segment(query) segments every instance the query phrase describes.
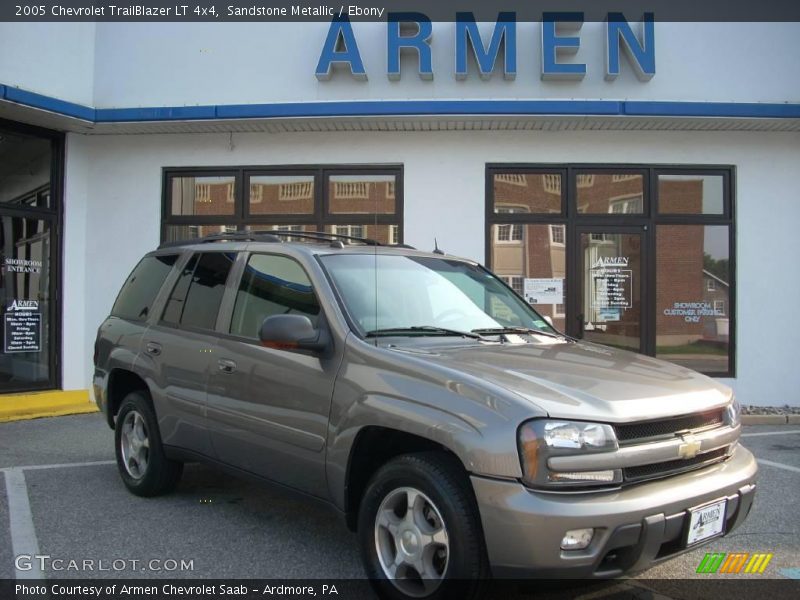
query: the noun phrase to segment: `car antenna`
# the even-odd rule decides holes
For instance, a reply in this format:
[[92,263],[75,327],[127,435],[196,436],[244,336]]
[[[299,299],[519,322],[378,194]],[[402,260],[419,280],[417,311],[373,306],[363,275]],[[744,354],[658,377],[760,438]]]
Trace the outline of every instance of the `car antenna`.
[[435,243],[435,247],[433,251],[434,254],[444,255],[446,253],[438,247],[438,241],[436,237],[434,239]]

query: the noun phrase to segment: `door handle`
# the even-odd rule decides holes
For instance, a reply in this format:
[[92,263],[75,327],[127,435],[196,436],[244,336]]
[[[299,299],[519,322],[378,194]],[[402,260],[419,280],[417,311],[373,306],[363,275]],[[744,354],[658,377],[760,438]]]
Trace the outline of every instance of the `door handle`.
[[150,354],[156,356],[160,355],[162,351],[162,345],[156,342],[147,342],[146,347],[146,351]]
[[233,374],[236,370],[236,364],[233,360],[221,359],[218,362],[218,367],[221,372],[227,374]]

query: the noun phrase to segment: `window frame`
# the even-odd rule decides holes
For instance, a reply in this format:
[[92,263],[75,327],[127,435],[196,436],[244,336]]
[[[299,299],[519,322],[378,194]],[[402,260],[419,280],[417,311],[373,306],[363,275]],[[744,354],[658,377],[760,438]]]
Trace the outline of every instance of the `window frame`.
[[[226,285],[231,291],[231,297],[229,301],[229,314],[222,315],[226,300],[224,296],[218,317],[222,317],[222,322],[218,321],[217,326],[222,328],[220,335],[230,339],[238,340],[260,345],[260,340],[256,337],[245,336],[238,333],[231,332],[238,296],[247,266],[253,256],[263,256],[287,259],[296,263],[310,283],[312,291],[320,310],[317,320],[318,327],[327,321],[323,304],[320,300],[318,288],[305,265],[295,257],[289,254],[275,252],[255,251],[244,251],[239,253]],[[231,275],[236,280],[230,280]]]
[[[729,318],[728,370],[721,372],[708,372],[704,374],[714,377],[736,378],[737,341],[736,226],[736,166],[720,164],[596,163],[485,163],[485,265],[491,265],[494,225],[516,224],[529,225],[564,225],[567,254],[565,283],[566,327],[569,333],[578,311],[579,298],[572,297],[570,282],[577,269],[575,242],[578,227],[637,227],[643,232],[647,259],[642,268],[652,274],[644,291],[647,304],[644,309],[642,325],[645,329],[644,355],[655,356],[657,331],[656,237],[657,225],[719,225],[728,227],[729,291],[725,316]],[[494,174],[522,174],[562,173],[562,213],[494,213]],[[578,213],[577,198],[577,178],[578,174],[643,175],[643,213]],[[721,175],[723,179],[723,211],[719,214],[659,213],[658,175]]]
[[[167,241],[167,231],[170,226],[219,225],[235,226],[238,231],[244,231],[247,226],[302,225],[315,227],[320,231],[331,225],[397,225],[400,245],[404,239],[403,164],[386,164],[322,165],[267,165],[162,167],[161,241]],[[333,175],[393,175],[395,180],[394,191],[394,212],[377,214],[369,213],[330,213],[327,191],[328,178]],[[269,214],[251,214],[249,201],[250,179],[255,176],[314,176],[314,209],[312,213],[300,214],[283,213]],[[188,177],[221,176],[234,176],[234,213],[230,215],[206,215],[200,216],[171,214],[172,189],[172,178],[181,176]]]
[[46,381],[34,382],[10,382],[0,386],[0,393],[15,393],[44,390],[61,389],[63,380],[63,334],[61,325],[63,321],[63,278],[64,236],[62,235],[65,209],[64,196],[66,173],[66,133],[7,119],[0,118],[0,130],[41,138],[49,141],[51,150],[50,165],[50,198],[48,207],[18,205],[0,203],[0,208],[3,216],[46,220],[50,229],[51,238],[49,260],[50,279],[48,283],[50,287],[50,304],[48,314],[48,328],[49,346],[47,353],[49,376]]
[[[175,276],[173,281],[168,277],[162,285],[161,291],[157,297],[159,303],[157,315],[152,324],[156,326],[175,330],[192,332],[205,335],[219,335],[220,320],[224,317],[226,297],[234,279],[238,284],[242,275],[237,268],[242,252],[237,250],[211,249],[206,249],[189,251],[173,265],[172,272]],[[171,322],[164,320],[164,315],[169,305],[169,301],[175,289],[180,282],[182,272],[189,264],[195,256],[213,253],[224,254],[235,254],[225,281],[223,291],[217,311],[215,322],[210,329],[193,326],[187,326],[180,322]],[[182,298],[184,303],[191,288],[191,282]],[[192,277],[202,257],[199,257],[192,271]]]

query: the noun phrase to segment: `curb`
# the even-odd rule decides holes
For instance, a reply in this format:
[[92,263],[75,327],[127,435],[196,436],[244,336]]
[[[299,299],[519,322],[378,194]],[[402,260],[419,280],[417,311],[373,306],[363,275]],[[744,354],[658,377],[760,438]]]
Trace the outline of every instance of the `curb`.
[[742,415],[741,419],[743,425],[773,425],[796,424],[800,424],[800,415],[793,414],[789,415]]
[[90,399],[88,390],[75,390],[71,391],[49,391],[33,393],[0,395],[0,422],[7,422],[27,419],[97,412],[99,410],[96,404]]

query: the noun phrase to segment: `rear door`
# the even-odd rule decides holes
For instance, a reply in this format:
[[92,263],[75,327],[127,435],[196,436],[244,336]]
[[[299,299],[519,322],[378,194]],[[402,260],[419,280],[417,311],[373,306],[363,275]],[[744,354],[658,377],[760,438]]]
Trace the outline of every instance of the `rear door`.
[[324,358],[309,353],[293,352],[262,347],[258,337],[260,326],[266,317],[278,314],[304,314],[317,326],[324,318],[314,287],[307,273],[298,261],[285,255],[255,253],[240,258],[242,270],[238,285],[231,287],[231,310],[215,348],[208,383],[208,417],[213,445],[220,460],[270,479],[320,497],[327,496],[324,462],[328,420],[334,381],[341,354],[341,347]]
[[206,385],[212,350],[216,340],[214,332],[226,282],[236,258],[235,253],[217,251],[196,253],[185,263],[168,297],[158,321],[145,332],[140,356],[141,370],[148,370],[152,379],[151,385],[163,443],[212,456],[205,413]]

